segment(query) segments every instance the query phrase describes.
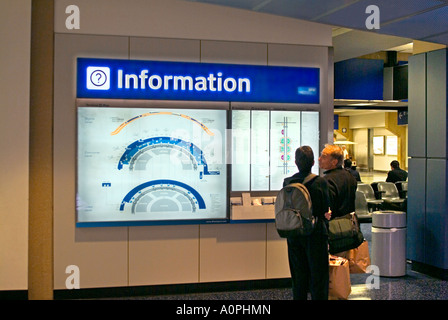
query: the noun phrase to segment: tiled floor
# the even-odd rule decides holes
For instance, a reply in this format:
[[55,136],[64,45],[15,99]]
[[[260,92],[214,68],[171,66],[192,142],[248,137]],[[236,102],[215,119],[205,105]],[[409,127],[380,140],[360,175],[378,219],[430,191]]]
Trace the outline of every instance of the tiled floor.
[[361,182],[365,183],[371,184],[372,182],[385,181],[387,177],[387,172],[373,171],[375,172],[368,172],[360,171]]
[[[412,271],[408,265],[408,270],[406,276],[395,278],[379,278],[379,289],[368,289],[366,282],[368,274],[357,274],[351,275],[351,293],[348,300],[448,300],[448,282],[437,279]],[[212,292],[202,293],[171,295],[160,295],[133,297],[127,297],[123,299],[144,300],[292,300],[291,288],[276,288],[274,289],[267,289],[240,291]]]

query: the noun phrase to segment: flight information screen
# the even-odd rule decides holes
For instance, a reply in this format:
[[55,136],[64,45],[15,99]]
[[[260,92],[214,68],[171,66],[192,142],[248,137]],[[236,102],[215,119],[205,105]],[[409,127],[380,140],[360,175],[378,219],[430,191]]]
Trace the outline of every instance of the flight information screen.
[[227,175],[225,162],[227,115],[227,110],[193,109],[181,109],[78,107],[77,176],[77,226],[99,225],[133,225],[180,221],[215,221],[227,218]]
[[258,110],[232,110],[232,178],[231,183],[232,191],[279,191],[282,187],[284,178],[288,177],[298,171],[295,162],[295,151],[299,146],[308,145],[313,149],[315,156],[315,165],[312,171],[318,175],[317,157],[319,153],[319,112],[313,111]]

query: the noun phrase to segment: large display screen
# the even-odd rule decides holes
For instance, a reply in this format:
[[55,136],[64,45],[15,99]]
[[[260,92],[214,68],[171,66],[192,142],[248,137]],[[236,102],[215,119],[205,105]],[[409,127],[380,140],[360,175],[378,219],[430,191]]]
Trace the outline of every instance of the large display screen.
[[227,218],[227,176],[225,158],[226,144],[227,110],[132,108],[78,107],[77,220],[77,226],[155,224],[188,221],[216,222]]
[[295,164],[295,151],[299,146],[308,145],[313,149],[315,156],[315,165],[312,171],[318,175],[317,157],[319,153],[319,113],[314,111],[257,110],[232,110],[232,191],[279,191],[282,187],[284,178],[288,177],[297,172],[297,168]]

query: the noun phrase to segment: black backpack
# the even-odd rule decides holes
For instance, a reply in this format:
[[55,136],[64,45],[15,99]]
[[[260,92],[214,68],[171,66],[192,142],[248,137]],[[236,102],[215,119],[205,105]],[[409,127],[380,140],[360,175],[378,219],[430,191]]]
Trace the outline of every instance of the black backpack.
[[316,223],[316,219],[312,212],[312,203],[310,195],[307,188],[304,185],[318,176],[314,174],[309,174],[302,183],[292,183],[282,188],[278,194],[275,203],[275,222],[277,231],[280,237],[285,238],[310,235],[313,231]]

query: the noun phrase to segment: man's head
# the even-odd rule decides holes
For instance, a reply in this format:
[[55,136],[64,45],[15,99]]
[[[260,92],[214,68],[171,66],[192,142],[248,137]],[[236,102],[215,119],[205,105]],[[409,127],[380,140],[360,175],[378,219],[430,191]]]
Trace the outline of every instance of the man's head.
[[397,160],[393,160],[390,164],[391,168],[394,169],[398,169],[400,168],[399,163]]
[[344,168],[351,168],[352,166],[352,161],[349,159],[345,159],[344,162]]
[[324,149],[323,149],[319,158],[319,167],[325,170],[330,170],[340,166],[342,166],[343,161],[344,157],[342,149],[338,146],[334,145],[326,145]]
[[300,172],[309,172],[314,164],[314,154],[312,149],[308,146],[302,146],[298,148],[297,147],[295,154],[295,162]]

